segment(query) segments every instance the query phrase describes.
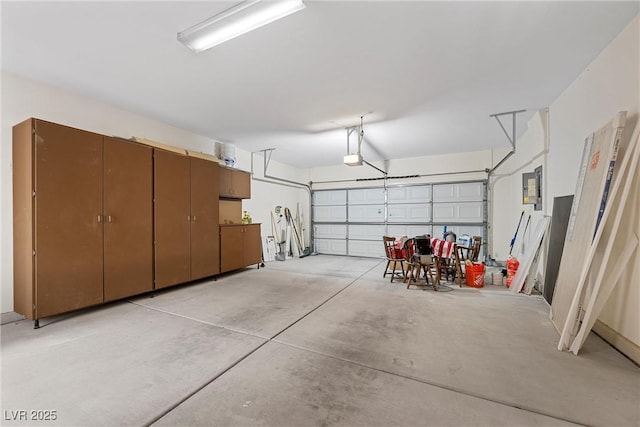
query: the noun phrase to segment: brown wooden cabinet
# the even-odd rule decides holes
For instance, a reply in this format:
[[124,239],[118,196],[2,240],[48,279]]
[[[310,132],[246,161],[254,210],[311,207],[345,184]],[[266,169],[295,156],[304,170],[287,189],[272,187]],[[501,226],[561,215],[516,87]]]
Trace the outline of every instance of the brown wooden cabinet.
[[[38,327],[38,319],[214,275],[220,272],[219,187],[219,165],[202,157],[185,155],[36,119],[29,119],[13,127],[14,311],[36,321]],[[251,251],[256,247],[243,229],[239,240],[243,242],[242,260],[248,264],[261,261]],[[237,192],[244,196],[246,188]],[[259,226],[257,245],[259,252]]]
[[153,205],[152,201],[153,187],[153,179],[152,148],[115,138],[104,137],[104,210],[103,224],[104,230],[104,301],[110,301],[153,290]]
[[154,153],[155,169],[155,194],[155,287],[159,289],[219,273],[219,238],[217,227],[219,215],[218,204],[218,165],[214,162],[156,149]]
[[189,157],[162,150],[154,149],[154,214],[155,228],[154,235],[155,257],[155,285],[156,289],[190,281],[190,166]]
[[218,177],[219,169],[217,163],[202,159],[190,157],[191,165],[191,275],[192,280],[217,274],[220,272],[219,246],[219,235],[218,231],[219,217],[218,199],[219,195]]
[[[150,211],[151,199],[150,184],[151,171],[150,150],[144,150],[148,157],[132,145],[89,132],[35,119],[29,119],[15,126],[13,132],[14,278],[14,310],[32,320],[101,303],[106,299],[131,295],[151,289],[151,218],[145,223],[140,222],[134,214],[128,217],[129,209],[144,209],[146,196],[146,213]],[[142,271],[136,276],[137,286],[129,288],[130,282],[118,282],[127,269],[125,265],[129,258],[147,264],[136,266]],[[133,175],[122,174],[120,168],[123,158],[140,171]],[[121,186],[122,180],[127,181],[127,186]],[[132,235],[127,230],[138,229]]]
[[224,167],[220,167],[219,182],[219,196],[222,198],[247,199],[251,199],[251,178],[249,173],[240,170]]
[[241,224],[237,225],[220,225],[220,258],[221,272],[225,272],[234,270],[254,264],[260,264],[262,259],[261,254],[261,241],[260,224]]

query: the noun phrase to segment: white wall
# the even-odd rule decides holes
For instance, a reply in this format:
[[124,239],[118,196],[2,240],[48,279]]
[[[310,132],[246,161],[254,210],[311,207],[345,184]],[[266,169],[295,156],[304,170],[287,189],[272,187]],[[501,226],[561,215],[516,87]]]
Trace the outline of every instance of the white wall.
[[[303,184],[308,184],[307,171],[272,161],[268,165],[265,178],[263,157],[260,152],[253,155],[253,164],[252,199],[243,201],[243,209],[250,212],[254,223],[262,223],[262,238],[276,234],[271,222],[271,213],[275,211],[275,206],[288,207],[295,218],[296,210],[303,220],[303,226],[306,245],[309,246],[310,224],[310,193],[305,187],[287,182],[282,182],[269,177],[274,177]],[[273,183],[267,183],[261,180],[273,181]],[[278,220],[274,212],[274,220]]]
[[[133,136],[142,137],[175,146],[215,155],[215,141],[114,107],[103,103],[2,71],[1,77],[1,94],[0,167],[0,312],[8,312],[13,310],[13,263],[12,226],[12,187],[11,156],[12,126],[30,117],[34,117],[98,133],[128,138]],[[270,234],[269,212],[276,203],[295,208],[296,202],[305,207],[304,216],[309,219],[308,198],[303,190],[294,190],[288,187],[253,181],[252,186],[253,198],[242,207],[251,211],[255,222],[264,222],[263,235]],[[283,174],[286,179],[298,180],[307,176],[304,171],[272,162],[269,173],[273,175]],[[251,153],[237,149],[237,168],[251,171]]]
[[[555,196],[574,194],[584,139],[591,132],[603,125],[619,111],[628,110],[626,135],[622,143],[627,144],[634,128],[638,126],[640,95],[640,15],[638,15],[561,95],[550,107],[550,127],[551,141],[549,155],[549,171],[550,191],[547,195],[548,204]],[[640,250],[637,249],[622,278],[599,319],[605,325],[636,346],[640,346],[640,284]],[[640,236],[640,179],[637,175],[620,229],[626,232],[635,232],[636,236]]]
[[[529,121],[527,131],[516,141],[517,152],[498,171],[492,182],[493,194],[492,236],[493,244],[493,256],[499,259],[505,259],[508,252],[508,245],[516,227],[518,218],[523,207],[529,212],[532,208],[521,204],[521,173],[531,172],[539,165],[543,165],[543,210],[532,217],[551,213],[554,197],[574,194],[585,138],[606,123],[620,110],[628,111],[627,131],[623,146],[627,144],[638,122],[640,93],[640,15],[636,17],[603,51],[554,102],[548,110],[542,110]],[[637,361],[638,347],[640,343],[640,279],[640,250],[636,250],[634,257],[627,267],[620,284],[614,292],[599,319],[607,330],[607,339]],[[640,236],[640,184],[637,176],[631,196],[628,201],[621,230]]]
[[[516,140],[516,152],[510,157],[493,173],[489,183],[491,228],[489,232],[489,251],[496,260],[505,261],[509,255],[510,243],[514,235],[522,210],[526,211],[518,234],[518,240],[512,249],[515,256],[520,247],[520,242],[527,219],[531,215],[531,223],[528,230],[533,230],[543,215],[551,215],[551,206],[544,201],[541,211],[535,211],[532,205],[526,205],[522,203],[522,174],[532,172],[540,165],[543,169],[543,177],[547,175],[548,117],[548,111],[544,109],[537,112],[527,123],[527,129],[521,137]],[[543,196],[549,191],[543,178]]]

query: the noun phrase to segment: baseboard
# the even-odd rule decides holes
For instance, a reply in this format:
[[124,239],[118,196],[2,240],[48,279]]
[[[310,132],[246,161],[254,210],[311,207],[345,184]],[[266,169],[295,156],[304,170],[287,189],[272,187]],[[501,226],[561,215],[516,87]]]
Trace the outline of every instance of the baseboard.
[[25,317],[17,313],[13,312],[7,312],[5,313],[1,313],[0,316],[0,324],[4,325],[5,324],[23,320],[25,319]]
[[640,346],[639,346],[617,332],[599,320],[596,321],[593,327],[593,331],[610,344],[637,364],[640,365]]

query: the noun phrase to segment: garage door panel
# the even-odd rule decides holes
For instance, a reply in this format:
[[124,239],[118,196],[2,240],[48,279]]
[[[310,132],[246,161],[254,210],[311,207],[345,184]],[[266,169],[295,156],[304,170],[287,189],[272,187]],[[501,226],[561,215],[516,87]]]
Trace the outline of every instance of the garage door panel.
[[421,236],[426,234],[433,235],[433,227],[429,225],[388,225],[388,235],[396,237],[406,236],[410,237]]
[[385,229],[384,225],[350,225],[349,228],[348,239],[367,240],[371,240],[382,241],[382,237],[385,233]]
[[389,222],[427,222],[431,221],[430,209],[430,205],[426,204],[405,204],[401,205],[388,205],[389,217]]
[[458,200],[475,201],[482,201],[484,198],[484,185],[481,183],[466,183],[462,184],[458,184]]
[[434,203],[433,211],[434,221],[439,222],[483,222],[483,202],[463,202],[461,203]]
[[388,203],[392,204],[412,202],[416,203],[427,202],[431,201],[431,185],[426,185],[424,186],[398,187],[393,187],[388,189]]
[[456,191],[455,184],[441,184],[439,185],[434,185],[433,192],[433,198],[434,202],[451,201],[456,200]]
[[433,216],[434,221],[442,222],[443,221],[456,222],[456,206],[452,204],[442,204],[434,203],[433,210]]
[[384,249],[384,245],[381,238],[379,242],[366,241],[352,240],[349,241],[349,247],[348,254],[352,256],[375,257],[385,257]]
[[346,221],[347,214],[346,213],[346,206],[314,206],[314,220],[318,222],[342,222]]
[[433,200],[436,202],[449,202],[472,201],[482,201],[484,198],[484,184],[480,182],[472,182],[474,183],[442,184],[434,185],[433,194]]
[[482,215],[483,209],[482,202],[467,202],[469,203],[460,204],[458,207],[458,215],[461,220],[476,222],[482,222]]
[[444,225],[458,235],[486,235],[485,223],[486,207],[486,184],[483,180],[476,182],[426,184],[365,188],[351,188],[313,191],[313,218],[315,246],[320,253],[378,257],[383,255],[382,236],[386,235],[398,237],[405,236],[413,237],[427,234],[437,237],[442,237]]
[[384,188],[373,188],[371,189],[353,189],[348,191],[348,202],[350,205],[355,204],[384,204],[385,199],[384,196]]
[[316,224],[314,230],[314,236],[318,238],[322,238],[335,239],[335,238],[342,239],[346,239],[346,225],[342,224]]
[[316,239],[315,244],[317,252],[323,254],[343,255],[347,255],[346,244],[346,240],[319,239]]
[[361,206],[349,206],[348,214],[350,222],[384,222],[384,205],[363,205]]
[[331,191],[317,191],[313,193],[313,197],[314,205],[346,205],[347,190],[333,190]]

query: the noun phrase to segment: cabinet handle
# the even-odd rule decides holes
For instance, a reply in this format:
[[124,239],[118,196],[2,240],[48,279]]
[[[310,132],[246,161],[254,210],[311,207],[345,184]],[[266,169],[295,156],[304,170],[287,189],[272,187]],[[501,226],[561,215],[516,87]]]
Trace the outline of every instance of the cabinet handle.
[[196,218],[195,214],[192,218],[193,222],[197,221],[196,220]]
[[100,223],[102,222],[102,215],[98,214],[97,215],[97,222]]
[[112,223],[112,216],[110,215],[107,216],[107,221],[108,223]]
[[188,214],[187,219],[188,222],[191,221],[191,216],[189,215]]

